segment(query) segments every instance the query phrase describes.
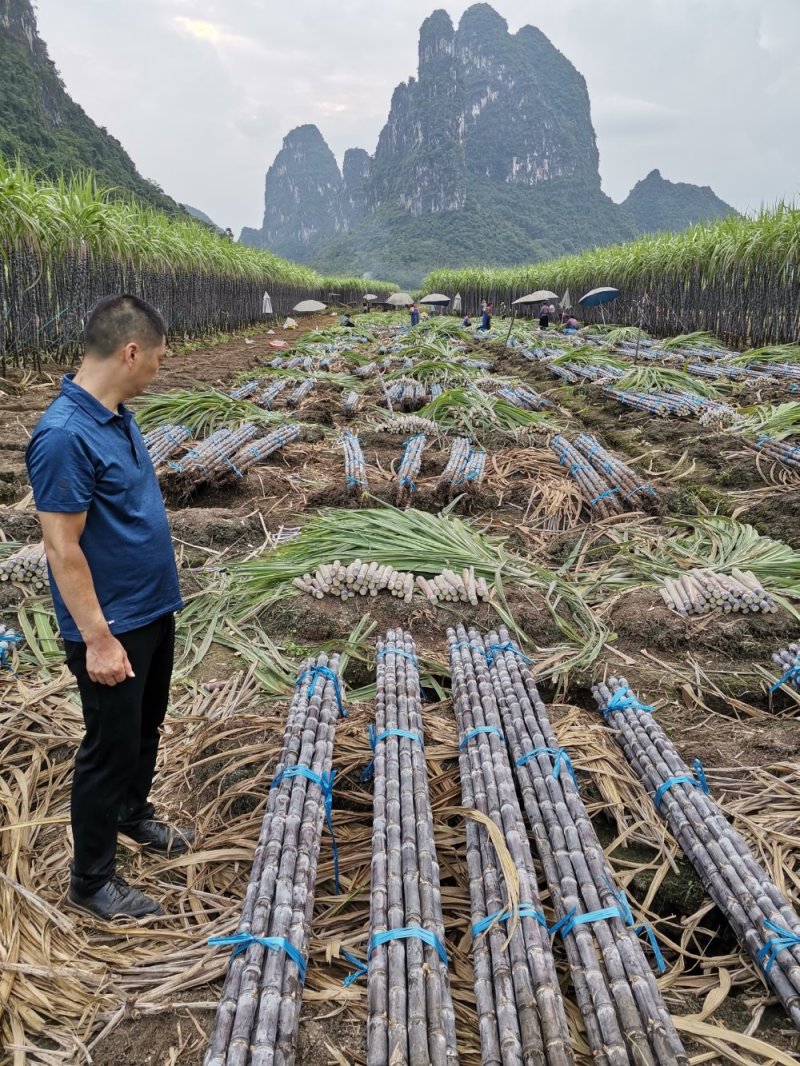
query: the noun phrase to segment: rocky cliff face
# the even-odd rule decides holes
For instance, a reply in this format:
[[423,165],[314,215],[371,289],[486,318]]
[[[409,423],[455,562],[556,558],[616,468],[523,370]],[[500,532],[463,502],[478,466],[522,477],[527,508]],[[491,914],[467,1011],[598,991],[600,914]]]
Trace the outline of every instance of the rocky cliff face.
[[[601,191],[598,154],[585,79],[539,30],[529,25],[511,35],[505,20],[487,4],[479,2],[465,11],[456,29],[446,11],[436,9],[420,29],[417,75],[395,88],[388,117],[372,159],[361,149],[346,152],[342,178],[320,133],[312,126],[315,149],[292,163],[285,160],[286,141],[267,177],[265,221],[261,231],[244,230],[242,240],[263,242],[278,253],[311,262],[329,272],[364,272],[413,286],[433,265],[506,264],[533,260],[633,237],[659,218],[655,206],[663,194],[665,215],[694,222],[695,211],[717,210],[701,189],[646,180],[644,194],[635,190],[621,208]],[[686,188],[700,193],[680,216]]]
[[141,177],[120,143],[104,129],[97,126],[69,96],[38,32],[31,0],[0,0],[0,153],[10,160],[18,157],[31,168],[51,176],[92,169],[100,183],[124,191],[172,213],[179,211],[178,206],[153,183]]
[[714,194],[710,186],[698,186],[686,183],[675,183],[663,178],[656,168],[642,180],[636,184],[622,205],[640,232],[652,232],[666,230],[680,230],[695,222],[720,218],[735,213],[731,207]]

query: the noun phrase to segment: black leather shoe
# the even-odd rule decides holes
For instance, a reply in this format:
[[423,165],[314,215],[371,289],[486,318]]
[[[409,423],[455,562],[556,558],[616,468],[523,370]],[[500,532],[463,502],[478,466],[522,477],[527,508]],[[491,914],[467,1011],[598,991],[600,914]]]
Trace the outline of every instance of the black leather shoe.
[[170,857],[178,856],[186,852],[194,842],[195,836],[194,830],[190,829],[181,830],[164,822],[150,819],[146,819],[136,823],[127,825],[120,825],[119,832],[139,843],[152,848]]
[[140,918],[145,916],[164,913],[158,903],[138,890],[131,887],[120,877],[115,875],[108,882],[95,892],[90,894],[81,893],[74,885],[69,885],[68,900],[72,907],[89,914],[110,921],[117,917],[127,917]]

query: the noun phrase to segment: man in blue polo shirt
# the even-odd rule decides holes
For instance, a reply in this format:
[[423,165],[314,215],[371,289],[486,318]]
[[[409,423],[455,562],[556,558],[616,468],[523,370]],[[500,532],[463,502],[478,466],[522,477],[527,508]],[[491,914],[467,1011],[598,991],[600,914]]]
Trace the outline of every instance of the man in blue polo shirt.
[[165,350],[165,325],[155,308],[135,296],[123,295],[102,298],[89,314],[85,330],[85,355],[78,373],[64,376],[60,396],[51,404],[35,428],[25,456],[44,537],[53,600],[70,670],[75,674],[81,698],[86,731],[76,757],[71,798],[74,855],[69,893],[71,905],[105,919],[161,913],[158,904],[114,874],[117,831],[168,855],[180,854],[194,840],[192,831],[180,831],[157,819],[148,797],[154,773],[161,725],[167,710],[174,649],[174,612],[183,607],[166,513],[158,482],[140,431],[124,402],[140,394],[155,377]]

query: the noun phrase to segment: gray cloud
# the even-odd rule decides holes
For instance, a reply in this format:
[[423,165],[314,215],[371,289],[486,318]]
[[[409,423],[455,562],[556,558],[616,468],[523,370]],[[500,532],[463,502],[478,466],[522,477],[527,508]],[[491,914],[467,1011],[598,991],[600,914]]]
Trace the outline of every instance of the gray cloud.
[[[341,0],[335,5],[313,0],[277,4],[274,0],[141,0],[135,5],[113,5],[104,0],[37,0],[40,30],[73,98],[122,142],[144,175],[157,181],[174,198],[201,208],[223,226],[261,225],[264,175],[288,129],[305,122],[316,123],[340,160],[347,147],[374,149],[395,85],[415,73],[418,26],[435,6],[444,6],[456,21],[469,3],[428,0]],[[527,22],[538,26],[587,78],[605,189],[617,201],[654,166],[671,180],[707,184],[741,211],[800,195],[800,76],[796,53],[800,35],[799,0],[592,0],[493,0],[514,31]]]

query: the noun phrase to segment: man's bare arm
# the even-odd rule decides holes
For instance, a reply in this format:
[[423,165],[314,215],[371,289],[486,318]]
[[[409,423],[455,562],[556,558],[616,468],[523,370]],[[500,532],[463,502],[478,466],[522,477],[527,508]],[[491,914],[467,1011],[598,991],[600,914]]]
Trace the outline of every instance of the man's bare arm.
[[86,513],[72,513],[38,512],[43,532],[46,555],[59,591],[87,647],[86,664],[88,676],[95,682],[112,686],[134,675],[125,650],[121,644],[111,633],[100,606],[87,560],[80,546],[80,539],[86,523]]

